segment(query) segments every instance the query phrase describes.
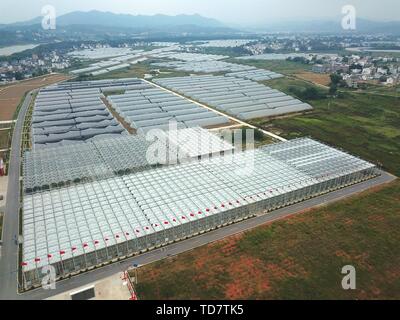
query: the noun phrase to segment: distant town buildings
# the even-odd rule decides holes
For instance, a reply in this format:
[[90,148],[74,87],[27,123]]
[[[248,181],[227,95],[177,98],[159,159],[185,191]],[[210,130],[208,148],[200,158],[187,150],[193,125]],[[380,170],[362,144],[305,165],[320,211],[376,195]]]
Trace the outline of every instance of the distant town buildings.
[[66,69],[71,66],[71,60],[68,56],[61,54],[56,51],[51,51],[44,54],[40,57],[36,54],[32,54],[32,56],[23,58],[16,58],[0,62],[0,84],[2,84],[30,78]]
[[[53,72],[65,70],[73,74],[86,74],[94,76],[132,65],[143,61],[149,56],[165,59],[174,59],[165,55],[169,52],[179,52],[183,54],[213,54],[217,49],[217,55],[229,57],[233,51],[235,57],[242,59],[289,60],[310,65],[313,72],[321,74],[338,73],[347,85],[355,88],[361,83],[371,83],[392,86],[400,83],[400,58],[385,53],[379,54],[364,50],[378,41],[376,37],[372,36],[304,35],[275,34],[262,37],[258,39],[227,39],[203,41],[189,41],[185,43],[140,41],[132,42],[119,42],[117,46],[106,42],[79,42],[72,45],[63,45],[58,49],[43,50],[23,58],[0,59],[0,84],[29,78]],[[146,46],[152,47],[150,52],[142,49]],[[389,42],[394,39],[388,38],[385,43]]]
[[312,65],[311,70],[315,73],[326,74],[339,73],[349,88],[357,88],[360,83],[370,83],[386,85],[396,85],[400,83],[400,58],[376,57],[368,55],[362,57],[358,55],[350,54],[346,56],[335,55],[309,54],[301,57],[297,56],[289,57],[288,60],[299,61]]

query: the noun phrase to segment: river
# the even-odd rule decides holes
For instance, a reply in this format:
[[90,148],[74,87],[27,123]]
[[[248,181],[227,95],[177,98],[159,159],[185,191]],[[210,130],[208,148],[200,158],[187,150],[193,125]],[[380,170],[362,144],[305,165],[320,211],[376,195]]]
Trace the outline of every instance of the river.
[[13,54],[16,53],[31,49],[32,49],[38,46],[37,44],[28,44],[24,45],[17,45],[5,47],[0,48],[0,56],[8,56]]

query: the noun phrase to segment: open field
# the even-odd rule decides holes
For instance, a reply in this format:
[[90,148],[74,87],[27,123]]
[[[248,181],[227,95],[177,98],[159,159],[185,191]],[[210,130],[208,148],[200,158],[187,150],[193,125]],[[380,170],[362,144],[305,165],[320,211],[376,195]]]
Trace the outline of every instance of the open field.
[[247,60],[233,59],[229,59],[228,58],[229,62],[248,65],[254,66],[261,69],[265,69],[286,75],[293,75],[293,74],[311,70],[311,66],[304,64],[296,62],[283,60]]
[[[278,132],[284,137],[289,138],[304,136],[310,136],[335,146],[340,147],[349,152],[376,163],[381,163],[386,170],[398,176],[400,175],[400,128],[400,99],[395,97],[371,94],[361,94],[350,92],[342,92],[338,98],[321,98],[308,100],[303,97],[298,97],[308,102],[316,109],[312,112],[302,115],[273,120],[263,119],[258,119],[251,121],[254,125],[264,127],[268,130]],[[268,82],[268,85],[292,95],[301,88],[308,88],[313,85],[301,81],[283,78]]]
[[285,78],[280,78],[272,80],[263,81],[262,83],[265,85],[270,87],[284,92],[288,94],[293,95],[296,90],[303,90],[309,88],[316,88],[317,90],[321,90],[321,91],[325,96],[328,92],[328,91],[307,81],[301,79],[297,79],[292,77],[283,77]]
[[294,74],[295,77],[317,84],[325,86],[329,86],[330,82],[331,82],[330,75],[328,74],[320,74],[312,72],[305,71],[303,72],[298,72]]
[[242,147],[244,151],[246,149],[247,141],[247,130],[254,130],[254,147],[257,148],[274,143],[276,143],[276,142],[273,138],[262,133],[260,130],[256,129],[255,130],[245,126],[241,126],[236,129],[242,130]]
[[[294,217],[261,227],[194,250],[169,259],[139,268],[137,291],[141,299],[385,299],[400,299],[400,253],[398,245],[400,238],[400,182],[397,180],[389,185],[368,191],[338,203],[304,212]],[[341,286],[341,267],[351,264],[357,269],[357,291],[344,291]]]
[[11,143],[12,130],[11,129],[9,130],[1,130],[0,133],[0,150],[6,150],[4,151],[0,151],[0,158],[2,158],[5,162],[5,164],[7,164],[8,158],[8,150]]
[[[128,68],[111,72],[97,76],[92,76],[89,78],[95,80],[106,79],[130,78],[144,78],[144,74],[149,74],[151,70],[154,70],[159,68],[151,66],[148,62],[144,62],[132,65]],[[180,76],[185,76],[190,75],[190,73],[171,70],[161,69],[159,70],[163,73],[157,75],[157,78],[165,77]]]
[[400,85],[394,86],[377,85],[373,84],[367,84],[366,83],[365,88],[360,88],[355,90],[353,89],[339,89],[342,91],[347,91],[355,93],[363,94],[367,94],[382,95],[395,97],[400,98]]
[[[244,64],[249,65],[283,74],[289,77],[293,77],[313,83],[317,85],[326,86],[330,84],[330,74],[321,74],[315,73],[311,71],[311,66],[297,62],[282,60],[248,60],[244,61],[231,59],[231,62]],[[268,85],[270,81],[265,81],[265,84]]]
[[20,103],[25,94],[30,91],[34,89],[38,88],[58,82],[63,81],[69,78],[68,76],[61,74],[51,74],[53,75],[48,75],[29,80],[23,81],[17,83],[4,86],[0,88],[0,119],[1,121],[14,119],[16,116],[15,114]]

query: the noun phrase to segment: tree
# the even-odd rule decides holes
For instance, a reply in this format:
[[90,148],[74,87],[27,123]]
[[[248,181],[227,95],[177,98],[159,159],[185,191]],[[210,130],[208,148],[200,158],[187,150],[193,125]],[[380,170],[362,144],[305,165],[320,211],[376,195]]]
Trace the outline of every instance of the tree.
[[15,75],[15,79],[18,80],[23,80],[24,78],[23,74],[20,72],[16,72]]
[[311,100],[320,98],[321,95],[320,94],[318,90],[314,87],[309,87],[304,90],[303,95],[304,99]]
[[333,96],[335,96],[337,94],[338,88],[337,84],[331,83],[329,87],[329,94]]
[[329,94],[333,96],[337,94],[338,88],[338,87],[342,86],[342,87],[346,86],[346,84],[343,80],[341,75],[337,73],[335,73],[330,75],[331,82],[329,86]]
[[342,82],[342,78],[339,74],[335,73],[330,75],[331,83],[331,84],[335,84],[337,86]]
[[316,88],[314,87],[308,87],[304,89],[301,89],[297,87],[289,87],[289,91],[293,94],[300,99],[305,100],[312,100],[321,99],[325,98],[325,94]]

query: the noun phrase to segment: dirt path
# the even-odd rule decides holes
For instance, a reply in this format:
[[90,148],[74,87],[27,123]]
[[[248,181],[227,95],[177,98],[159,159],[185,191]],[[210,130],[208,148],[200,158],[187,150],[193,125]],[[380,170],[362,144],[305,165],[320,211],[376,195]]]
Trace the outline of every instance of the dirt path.
[[119,114],[111,105],[107,99],[105,98],[101,98],[102,102],[106,105],[108,109],[116,120],[130,133],[128,134],[134,135],[137,133],[135,129],[130,126]]

